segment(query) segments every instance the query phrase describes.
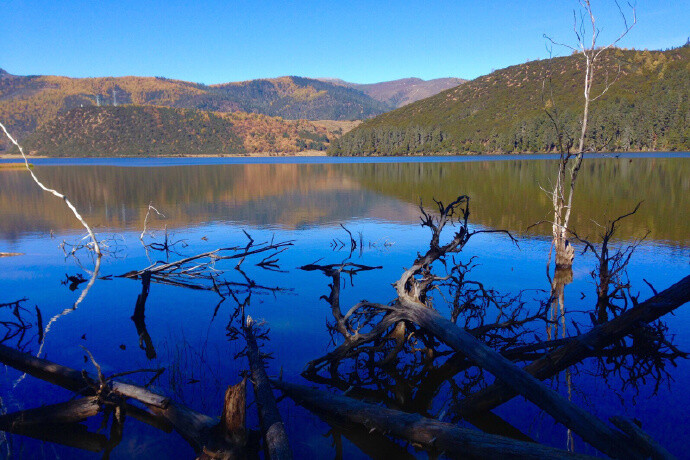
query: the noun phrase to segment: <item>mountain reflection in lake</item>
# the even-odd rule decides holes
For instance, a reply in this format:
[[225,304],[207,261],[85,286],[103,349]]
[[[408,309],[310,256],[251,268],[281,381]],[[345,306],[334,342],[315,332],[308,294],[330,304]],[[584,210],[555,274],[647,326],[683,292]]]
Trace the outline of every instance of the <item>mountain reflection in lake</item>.
[[[409,331],[394,359],[360,350],[341,359],[336,373],[308,365],[348,340],[338,328],[338,316],[363,299],[387,305],[397,295],[391,286],[429,245],[429,230],[420,226],[419,202],[433,206],[432,197],[448,203],[462,193],[471,196],[470,229],[508,229],[518,240],[517,247],[503,234],[476,234],[455,258],[456,272],[449,258],[445,266],[462,290],[445,285],[430,296],[439,312],[467,329],[480,328],[500,319],[498,303],[523,326],[481,338],[497,349],[515,352],[535,340],[563,339],[591,329],[597,294],[592,274],[598,263],[591,253],[577,254],[573,273],[559,284],[546,276],[550,226],[528,227],[549,216],[549,200],[539,186],[547,188],[556,164],[546,160],[348,164],[194,164],[166,167],[130,167],[120,166],[36,166],[36,172],[45,182],[68,195],[109,246],[97,280],[83,302],[71,311],[94,265],[85,250],[66,258],[59,244],[77,244],[82,236],[79,225],[57,199],[38,190],[24,171],[0,171],[0,251],[25,255],[0,258],[0,305],[0,320],[9,331],[3,343],[75,369],[94,371],[81,346],[89,349],[106,375],[137,369],[165,368],[152,387],[200,413],[219,416],[226,387],[239,381],[247,366],[238,318],[238,304],[255,320],[265,320],[270,330],[260,346],[274,358],[266,362],[269,375],[383,403],[388,407],[457,422],[459,401],[493,382],[492,377],[420,331]],[[629,294],[643,301],[654,294],[647,283],[661,291],[690,273],[690,231],[686,215],[690,200],[690,159],[654,157],[586,160],[578,183],[573,224],[579,235],[595,241],[606,221],[630,211],[644,199],[639,212],[621,222],[612,246],[621,247],[651,231],[633,254],[623,283],[630,284]],[[687,305],[632,339],[569,368],[550,380],[551,386],[579,406],[605,420],[616,414],[640,420],[645,431],[676,455],[683,455],[687,418],[681,409],[690,403],[685,387],[690,380],[690,365],[674,350],[690,350]],[[279,405],[296,458],[426,455],[411,447],[341,420],[322,420],[287,397]],[[150,286],[116,275],[224,247],[245,248],[249,241],[245,229],[257,245],[295,240],[266,267],[268,253],[249,256],[236,271],[237,258],[195,269],[195,279],[152,275]],[[508,425],[543,444],[593,455],[594,449],[530,403],[517,397],[493,410]],[[194,451],[183,439],[134,420],[126,420],[121,442],[112,448],[110,458],[191,457]],[[71,393],[7,367],[0,378],[3,413],[66,401]],[[28,456],[94,458],[96,453],[10,434],[1,451]],[[340,264],[344,261],[381,269],[346,270],[335,280],[333,271],[297,269],[308,264]],[[139,239],[150,202],[166,217],[149,213],[143,247]],[[543,348],[517,357],[520,367],[542,355]],[[254,406],[247,408],[248,427],[259,427]],[[395,339],[373,342],[389,355]],[[483,306],[472,313],[451,308],[454,304]],[[494,292],[494,304],[469,281]],[[39,310],[43,328],[54,318],[43,338],[38,334]],[[143,385],[151,375],[134,374],[130,379]],[[340,286],[337,310],[332,303],[334,285]],[[100,419],[86,421],[92,432],[98,430]],[[621,346],[637,346],[634,356]],[[196,288],[180,285],[181,278]]]

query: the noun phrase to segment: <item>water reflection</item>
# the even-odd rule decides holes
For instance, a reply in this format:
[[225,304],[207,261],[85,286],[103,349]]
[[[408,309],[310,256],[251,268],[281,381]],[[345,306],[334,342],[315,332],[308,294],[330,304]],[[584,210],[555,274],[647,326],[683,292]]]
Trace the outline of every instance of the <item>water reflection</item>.
[[[474,207],[473,221],[484,226],[523,232],[532,224],[549,215],[548,197],[539,187],[547,187],[556,163],[549,161],[509,160],[459,163],[319,164],[269,164],[131,168],[108,166],[37,167],[46,182],[62,190],[73,199],[95,225],[112,229],[141,229],[151,202],[167,216],[166,223],[170,228],[180,228],[195,222],[236,221],[256,225],[277,225],[287,228],[297,228],[358,218],[374,218],[405,223],[417,222],[419,201],[431,202],[432,197],[446,201],[461,192],[472,196]],[[575,201],[574,227],[582,235],[593,235],[597,230],[596,222],[603,222],[628,210],[641,200],[648,202],[635,217],[621,226],[619,236],[625,238],[639,236],[640,231],[650,230],[652,239],[682,244],[689,240],[684,223],[675,217],[690,204],[690,161],[682,158],[611,158],[585,161]],[[41,193],[22,171],[1,171],[0,176],[0,236],[12,241],[25,232],[75,229],[79,226],[55,204],[54,198]],[[549,229],[537,227],[534,231],[546,235]]]

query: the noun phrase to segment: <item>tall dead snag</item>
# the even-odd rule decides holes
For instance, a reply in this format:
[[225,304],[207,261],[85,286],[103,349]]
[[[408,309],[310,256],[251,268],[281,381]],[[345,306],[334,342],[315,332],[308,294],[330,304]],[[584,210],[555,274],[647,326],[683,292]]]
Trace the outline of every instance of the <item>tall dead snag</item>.
[[[636,24],[637,20],[635,8],[631,6],[631,23],[616,1],[625,29],[614,41],[603,47],[597,47],[597,41],[600,32],[589,0],[580,0],[581,9],[579,19],[575,11],[573,12],[574,22],[573,28],[577,41],[577,47],[557,42],[545,35],[546,39],[553,44],[565,47],[584,58],[585,72],[583,93],[584,103],[577,153],[570,153],[570,142],[565,148],[562,141],[562,127],[555,116],[547,109],[547,113],[555,126],[559,141],[560,156],[557,176],[553,189],[550,193],[552,200],[554,215],[552,224],[553,242],[556,252],[556,267],[568,267],[573,265],[574,251],[568,240],[569,225],[576,182],[582,163],[584,153],[587,149],[586,142],[590,104],[603,96],[617,79],[617,74],[611,81],[606,71],[603,87],[596,96],[591,93],[596,80],[594,75],[598,75],[599,66],[603,53],[618,44]],[[592,28],[588,33],[587,21]],[[553,98],[549,102],[554,105]]]
[[298,403],[319,414],[361,425],[373,432],[389,435],[408,441],[434,453],[447,455],[455,458],[548,459],[592,458],[533,443],[518,441],[500,436],[492,435],[427,418],[417,414],[403,412],[371,404],[341,395],[337,395],[282,381],[271,382]]
[[[596,326],[586,333],[566,340],[563,345],[558,347],[526,366],[524,370],[540,380],[546,379],[592,355],[596,351],[617,342],[643,325],[650,323],[690,301],[690,276],[687,276],[672,286],[647,300],[624,312],[614,319]],[[465,399],[455,409],[461,416],[468,417],[472,414],[489,411],[517,396],[518,392],[501,382],[497,382],[492,385]]]
[[247,344],[247,355],[251,370],[252,380],[262,433],[265,443],[267,455],[271,460],[286,459],[291,459],[292,455],[284,425],[271,389],[271,385],[265,371],[263,362],[254,332],[254,323],[248,315],[243,330]]

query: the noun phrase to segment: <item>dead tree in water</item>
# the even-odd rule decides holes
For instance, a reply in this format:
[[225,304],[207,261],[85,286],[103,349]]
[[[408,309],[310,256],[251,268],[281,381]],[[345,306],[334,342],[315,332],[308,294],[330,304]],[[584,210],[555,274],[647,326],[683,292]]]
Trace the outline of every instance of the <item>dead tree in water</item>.
[[[583,94],[584,102],[578,146],[575,153],[569,152],[573,141],[563,142],[563,134],[557,111],[550,111],[547,105],[546,112],[556,129],[560,154],[556,181],[550,193],[554,212],[552,225],[553,241],[556,253],[556,267],[569,267],[573,264],[574,251],[568,240],[569,226],[577,177],[581,167],[584,153],[587,149],[586,140],[590,107],[590,103],[595,101],[605,94],[618,77],[618,74],[611,80],[606,72],[603,87],[596,95],[591,94],[603,52],[615,46],[624,38],[637,22],[636,11],[631,5],[632,22],[630,22],[616,1],[625,28],[618,37],[606,46],[597,48],[597,41],[600,31],[597,27],[590,0],[580,0],[581,10],[579,19],[573,11],[574,23],[573,28],[577,41],[577,47],[557,42],[545,35],[546,39],[553,44],[565,47],[584,58],[585,72]],[[587,21],[592,30],[587,32]],[[554,107],[554,102],[552,97],[549,104]]]
[[[621,458],[642,458],[643,454],[634,448],[629,434],[618,430],[586,412],[538,381],[541,375],[530,375],[529,368],[521,369],[505,357],[523,359],[529,345],[512,349],[496,350],[481,341],[484,332],[516,327],[520,322],[514,317],[498,318],[496,323],[478,326],[475,330],[460,327],[454,322],[446,319],[433,308],[434,298],[430,293],[453,276],[436,276],[432,266],[433,262],[444,261],[448,252],[458,252],[475,232],[470,231],[468,225],[469,208],[465,197],[461,197],[448,207],[438,203],[439,215],[433,217],[427,212],[422,213],[423,226],[430,228],[432,232],[430,247],[426,253],[418,256],[413,264],[394,285],[398,297],[386,305],[362,301],[343,314],[338,301],[336,284],[331,285],[331,295],[326,298],[331,305],[336,322],[332,330],[341,334],[345,340],[325,356],[309,363],[305,375],[308,379],[320,370],[337,368],[339,362],[346,358],[352,358],[359,370],[373,362],[386,363],[390,356],[400,355],[407,348],[420,348],[412,342],[417,341],[433,354],[438,349],[434,344],[440,342],[468,361],[494,375],[501,388],[510,388],[512,394],[520,394],[546,412],[599,450],[611,456]],[[582,341],[565,338],[552,341],[546,348],[561,346],[565,349],[580,350],[573,365],[609,343],[609,333],[600,336],[600,331],[586,336],[586,340],[594,340],[583,348],[578,348]],[[441,233],[445,225],[451,222],[458,226],[449,243],[441,244]],[[635,320],[634,324],[624,322],[621,328],[609,331],[612,336],[630,333],[632,327],[639,327],[640,323]],[[363,382],[322,378],[320,383],[332,383],[342,389],[342,383],[350,382],[352,386]],[[367,392],[359,388],[347,388],[347,394],[366,396]],[[673,308],[683,303],[682,298],[673,298]],[[333,271],[321,270],[332,276]]]
[[273,460],[291,459],[292,455],[282,419],[278,410],[264,366],[263,361],[254,332],[256,326],[251,318],[247,315],[243,330],[247,345],[247,356],[249,361],[255,398],[262,432],[266,448],[267,457]]

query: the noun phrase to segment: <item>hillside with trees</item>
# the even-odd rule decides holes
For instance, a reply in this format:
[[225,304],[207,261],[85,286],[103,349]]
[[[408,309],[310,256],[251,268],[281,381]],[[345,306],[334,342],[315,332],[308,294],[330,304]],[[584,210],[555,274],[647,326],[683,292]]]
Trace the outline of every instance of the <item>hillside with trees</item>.
[[115,107],[80,107],[61,113],[45,123],[22,141],[25,149],[30,155],[55,156],[134,156],[187,155],[232,155],[258,153],[295,153],[307,150],[325,150],[331,138],[338,135],[337,131],[317,123],[304,120],[286,120],[276,117],[241,112],[231,113],[220,113],[200,110],[128,105]]
[[[113,106],[130,105],[196,109],[218,112],[247,112],[281,117],[285,119],[338,120],[359,120],[380,114],[391,108],[357,90],[317,80],[297,77],[285,77],[208,86],[200,84],[158,77],[129,77],[73,78],[50,76],[16,76],[0,70],[0,120],[21,140],[56,117],[75,108],[95,106]],[[0,143],[0,152],[10,147],[6,138],[1,138]]]
[[[368,120],[330,145],[329,153],[335,155],[381,155],[493,153],[552,152],[557,150],[556,130],[545,110],[558,113],[558,125],[567,138],[576,139],[583,103],[584,64],[580,54],[530,62],[499,70],[428,98]],[[608,50],[602,56],[602,64],[597,70],[599,77],[591,93],[598,94],[608,82],[612,84],[607,92],[592,105],[586,147],[587,151],[661,151],[690,150],[690,43],[685,46],[665,51]]]

